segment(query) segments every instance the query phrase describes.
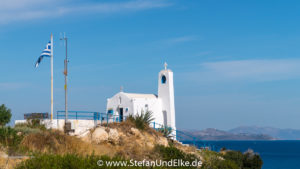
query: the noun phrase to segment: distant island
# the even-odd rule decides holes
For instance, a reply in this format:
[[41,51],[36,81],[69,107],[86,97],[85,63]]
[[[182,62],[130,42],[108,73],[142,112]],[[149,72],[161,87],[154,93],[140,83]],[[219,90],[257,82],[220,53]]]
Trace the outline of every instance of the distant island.
[[199,130],[183,130],[184,132],[184,134],[179,134],[182,140],[191,140],[191,137],[189,136],[192,136],[196,138],[196,140],[276,140],[273,137],[265,134],[261,134],[243,133],[235,133],[227,131],[220,130],[212,128],[207,128],[209,129]]
[[209,128],[202,130],[181,130],[185,132],[184,133],[179,135],[181,138],[181,140],[191,140],[191,136],[196,138],[198,140],[300,140],[300,130],[294,129],[282,129],[270,127],[245,126],[241,126],[230,130],[226,131],[213,128]]
[[230,133],[238,134],[241,133],[245,133],[250,134],[259,135],[263,134],[268,135],[276,139],[277,140],[300,140],[300,130],[298,129],[282,129],[271,127],[267,127],[249,126],[242,126],[229,130]]

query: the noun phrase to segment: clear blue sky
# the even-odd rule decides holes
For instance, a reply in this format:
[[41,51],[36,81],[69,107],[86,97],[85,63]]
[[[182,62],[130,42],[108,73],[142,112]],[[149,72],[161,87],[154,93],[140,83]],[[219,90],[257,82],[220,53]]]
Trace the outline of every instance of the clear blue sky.
[[55,110],[64,110],[63,74],[64,46],[59,40],[60,33],[65,31],[69,39],[69,106],[70,110],[105,111],[106,99],[119,91],[121,84],[126,92],[157,93],[157,74],[163,67],[163,62],[167,61],[174,73],[177,128],[200,129],[211,127],[222,129],[228,129],[242,125],[253,125],[300,129],[300,26],[300,1],[258,0],[245,1],[185,0],[131,0],[127,1],[65,0],[5,0],[0,2],[0,102],[12,109],[14,119],[21,119],[26,112],[50,112],[50,60],[46,58],[36,70],[34,64],[50,37],[50,33],[54,33],[54,87]]

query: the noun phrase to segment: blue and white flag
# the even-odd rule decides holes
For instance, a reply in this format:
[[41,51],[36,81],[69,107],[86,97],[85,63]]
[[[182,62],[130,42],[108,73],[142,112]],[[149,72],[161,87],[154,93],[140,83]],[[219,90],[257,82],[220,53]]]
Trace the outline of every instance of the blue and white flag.
[[51,57],[51,47],[52,49],[51,45],[51,41],[49,41],[46,46],[45,48],[38,59],[35,65],[35,67],[38,67],[44,56],[45,57]]

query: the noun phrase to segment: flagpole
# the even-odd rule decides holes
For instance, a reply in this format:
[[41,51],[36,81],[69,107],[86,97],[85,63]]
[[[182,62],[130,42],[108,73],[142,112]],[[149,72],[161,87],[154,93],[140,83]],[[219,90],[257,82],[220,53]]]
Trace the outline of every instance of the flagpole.
[[52,125],[53,115],[53,36],[51,32],[51,58],[50,56],[51,62],[51,123]]

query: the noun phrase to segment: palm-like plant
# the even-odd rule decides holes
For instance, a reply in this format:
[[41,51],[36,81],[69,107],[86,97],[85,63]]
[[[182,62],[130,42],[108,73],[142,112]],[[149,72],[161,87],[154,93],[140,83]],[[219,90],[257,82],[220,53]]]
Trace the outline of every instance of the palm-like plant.
[[141,114],[143,122],[148,125],[153,121],[154,121],[153,113],[150,111],[146,111],[145,115],[143,112]]
[[139,114],[138,112],[136,115],[130,115],[128,116],[130,117],[126,118],[135,124],[137,128],[142,130],[145,129],[146,126],[150,126],[148,125],[154,120],[153,115],[154,114],[150,111],[147,111],[145,114],[143,111]]
[[168,138],[172,138],[173,137],[172,134],[172,128],[171,127],[163,126],[162,127],[157,129],[158,131],[162,133],[164,137]]

